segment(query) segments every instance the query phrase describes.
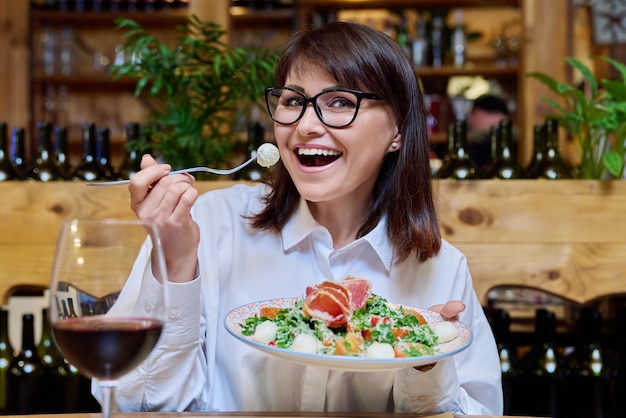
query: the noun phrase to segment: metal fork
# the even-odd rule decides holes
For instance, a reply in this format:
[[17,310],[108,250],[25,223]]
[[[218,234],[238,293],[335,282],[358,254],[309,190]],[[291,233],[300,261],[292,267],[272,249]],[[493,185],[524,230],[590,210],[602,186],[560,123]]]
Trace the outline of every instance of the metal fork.
[[[229,175],[235,173],[248,165],[256,159],[257,155],[256,150],[249,159],[241,164],[233,168],[229,169],[217,169],[206,167],[196,167],[188,168],[172,171],[168,175],[197,172],[204,172],[213,174],[218,175]],[[120,180],[118,181],[103,181],[91,182],[87,183],[87,186],[113,186],[127,184],[131,181],[129,180]]]

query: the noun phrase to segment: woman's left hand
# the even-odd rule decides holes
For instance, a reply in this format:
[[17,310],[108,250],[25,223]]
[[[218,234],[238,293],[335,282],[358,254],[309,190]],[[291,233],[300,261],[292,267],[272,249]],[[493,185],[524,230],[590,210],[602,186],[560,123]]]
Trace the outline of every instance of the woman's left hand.
[[429,310],[437,312],[446,320],[450,320],[450,321],[459,319],[459,314],[465,310],[465,305],[463,302],[456,300],[446,302],[445,304],[439,304],[431,306]]

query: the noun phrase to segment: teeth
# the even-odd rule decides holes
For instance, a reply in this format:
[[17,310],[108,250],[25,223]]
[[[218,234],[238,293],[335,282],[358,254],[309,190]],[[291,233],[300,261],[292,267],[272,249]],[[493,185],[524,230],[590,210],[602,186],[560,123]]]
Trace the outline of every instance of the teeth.
[[302,148],[298,148],[298,155],[313,156],[317,155],[320,156],[334,156],[341,155],[340,151],[324,149]]

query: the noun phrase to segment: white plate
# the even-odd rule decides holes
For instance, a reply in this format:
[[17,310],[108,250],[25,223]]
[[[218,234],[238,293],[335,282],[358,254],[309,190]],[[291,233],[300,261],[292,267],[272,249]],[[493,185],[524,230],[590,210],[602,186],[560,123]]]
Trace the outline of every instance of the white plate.
[[[224,323],[227,330],[236,338],[254,348],[283,359],[294,361],[302,364],[349,371],[381,371],[426,365],[453,355],[467,348],[472,343],[472,334],[469,328],[458,320],[453,322],[458,331],[457,338],[438,346],[438,354],[424,356],[388,359],[371,359],[367,358],[330,355],[321,355],[302,353],[261,343],[241,334],[241,325],[248,318],[259,313],[262,307],[276,307],[283,308],[293,306],[296,300],[301,299],[293,297],[270,300],[243,305],[231,311],[226,317]],[[430,325],[443,321],[439,313],[424,309],[395,304],[389,304],[398,309],[402,307],[415,310],[424,316]]]

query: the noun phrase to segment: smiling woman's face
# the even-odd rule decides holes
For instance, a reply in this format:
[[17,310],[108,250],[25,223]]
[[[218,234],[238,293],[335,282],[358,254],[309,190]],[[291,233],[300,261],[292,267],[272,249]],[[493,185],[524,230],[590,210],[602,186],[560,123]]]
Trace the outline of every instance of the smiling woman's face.
[[[355,122],[345,128],[330,128],[321,122],[310,104],[299,121],[290,125],[274,124],[274,131],[281,158],[301,195],[310,202],[324,202],[346,198],[361,205],[364,195],[370,196],[386,153],[402,148],[401,140],[393,114],[385,101],[362,99]],[[341,86],[325,71],[315,66],[310,66],[292,71],[286,79],[285,86],[300,91],[310,98],[325,89],[340,87],[354,89],[356,86]],[[397,146],[394,150],[391,144],[395,141]]]

